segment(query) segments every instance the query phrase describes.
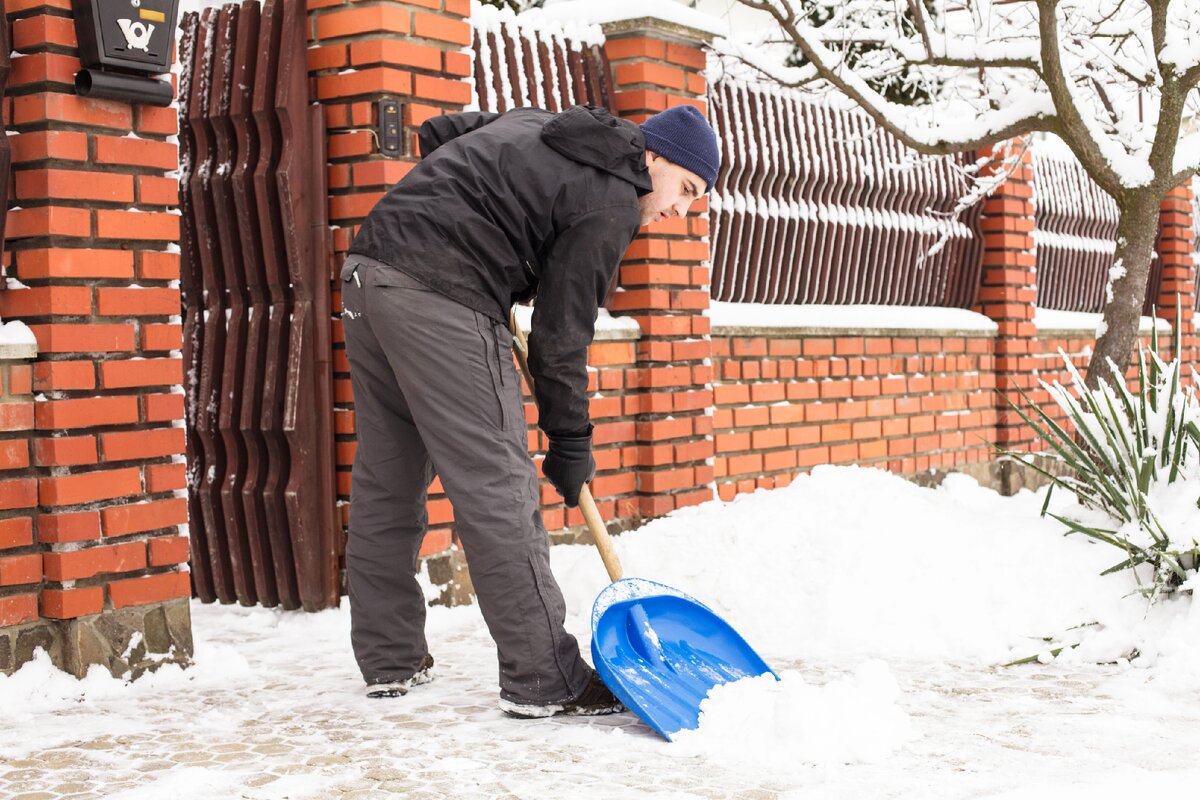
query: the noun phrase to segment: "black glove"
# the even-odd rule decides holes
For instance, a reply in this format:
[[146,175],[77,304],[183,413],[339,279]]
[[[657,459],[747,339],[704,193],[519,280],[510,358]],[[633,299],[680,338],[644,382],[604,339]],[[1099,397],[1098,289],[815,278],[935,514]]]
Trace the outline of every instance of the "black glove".
[[573,436],[551,436],[548,451],[543,463],[543,471],[546,477],[562,496],[568,508],[578,506],[581,487],[594,476],[596,468],[591,452],[591,433]]

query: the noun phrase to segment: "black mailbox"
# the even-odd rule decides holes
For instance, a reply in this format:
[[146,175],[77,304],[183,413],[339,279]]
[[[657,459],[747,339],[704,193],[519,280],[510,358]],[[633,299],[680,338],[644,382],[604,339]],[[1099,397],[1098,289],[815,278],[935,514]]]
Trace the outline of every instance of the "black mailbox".
[[169,105],[174,96],[169,82],[148,78],[146,74],[160,74],[169,71],[179,0],[72,0],[82,70],[76,76],[77,94],[165,106]]

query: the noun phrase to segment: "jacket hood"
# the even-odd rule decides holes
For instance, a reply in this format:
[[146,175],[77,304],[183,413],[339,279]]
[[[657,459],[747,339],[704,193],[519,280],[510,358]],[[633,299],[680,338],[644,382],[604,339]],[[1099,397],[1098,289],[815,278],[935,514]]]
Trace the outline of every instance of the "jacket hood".
[[653,187],[645,161],[645,137],[636,124],[613,117],[606,109],[578,104],[555,116],[544,124],[541,135],[543,141],[551,148],[570,159],[599,169],[631,183],[637,189],[639,196],[651,192]]

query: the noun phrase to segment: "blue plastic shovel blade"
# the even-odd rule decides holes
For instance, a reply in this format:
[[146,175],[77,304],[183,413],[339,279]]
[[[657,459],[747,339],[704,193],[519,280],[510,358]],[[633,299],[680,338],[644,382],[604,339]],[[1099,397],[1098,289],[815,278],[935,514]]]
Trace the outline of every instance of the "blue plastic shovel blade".
[[636,715],[669,741],[677,731],[698,728],[700,704],[713,687],[727,682],[774,672],[729,624],[697,600],[673,588],[647,580],[632,578],[616,581],[604,589],[594,603],[592,618],[592,652],[595,668],[609,689]]

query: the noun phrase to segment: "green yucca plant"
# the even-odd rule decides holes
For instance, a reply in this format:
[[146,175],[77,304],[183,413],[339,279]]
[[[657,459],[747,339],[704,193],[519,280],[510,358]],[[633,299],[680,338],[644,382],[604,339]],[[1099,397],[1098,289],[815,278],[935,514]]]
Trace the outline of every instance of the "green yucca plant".
[[[1151,506],[1151,488],[1200,476],[1200,413],[1195,386],[1198,380],[1194,369],[1192,386],[1181,383],[1181,361],[1163,362],[1157,351],[1157,335],[1152,335],[1150,349],[1138,346],[1138,393],[1130,392],[1119,370],[1110,362],[1114,377],[1113,386],[1101,379],[1099,388],[1090,390],[1070,360],[1063,354],[1074,392],[1058,383],[1041,383],[1074,426],[1073,435],[1019,390],[1028,412],[1009,399],[1009,404],[1050,449],[1041,453],[1001,451],[1051,480],[1041,514],[1057,519],[1072,531],[1121,549],[1126,557],[1103,574],[1148,564],[1154,577],[1147,586],[1134,569],[1140,591],[1152,600],[1184,583],[1197,565],[1198,549],[1195,537],[1172,537]],[[1099,527],[1048,512],[1051,494],[1057,486],[1071,491],[1082,506],[1105,513],[1115,523],[1110,527]],[[1054,472],[1041,465],[1049,461],[1059,466]],[[1179,354],[1179,327],[1177,321],[1175,354]]]

